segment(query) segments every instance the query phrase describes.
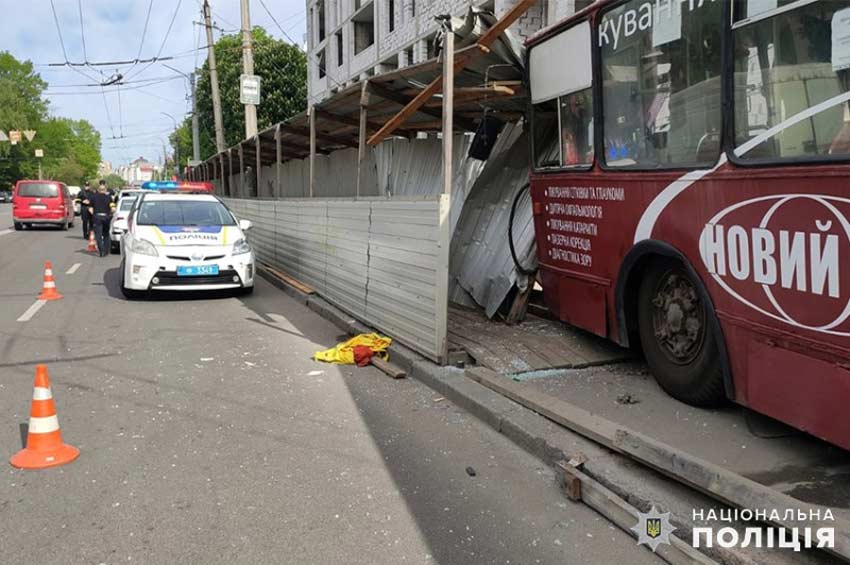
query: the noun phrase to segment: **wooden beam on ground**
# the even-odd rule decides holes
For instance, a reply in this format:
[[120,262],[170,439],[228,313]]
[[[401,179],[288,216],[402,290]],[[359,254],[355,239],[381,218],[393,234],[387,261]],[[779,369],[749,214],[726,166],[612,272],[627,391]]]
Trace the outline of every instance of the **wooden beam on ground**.
[[[453,68],[455,72],[461,71],[474,58],[480,54],[488,52],[491,44],[511,25],[517,20],[530,8],[535,4],[538,0],[521,0],[489,29],[476,43],[479,49],[465,52],[454,59]],[[381,129],[370,138],[369,144],[374,147],[393,133],[396,129],[402,125],[429,100],[442,89],[443,75],[437,77]]]
[[[577,468],[565,462],[557,463],[558,470],[562,472],[567,496],[572,500],[585,503],[633,537],[635,533],[632,529],[639,520],[638,510],[612,491]],[[706,565],[716,564],[716,562],[673,534],[669,534],[669,544],[658,544],[655,554],[671,564]]]
[[311,287],[292,277],[286,273],[263,263],[262,265],[262,269],[269,273],[281,282],[297,290],[302,293],[309,295],[315,294],[315,290]]
[[[542,392],[523,383],[519,383],[483,367],[465,370],[466,376],[547,418],[612,450],[625,455],[661,473],[727,504],[741,508],[764,508],[793,510],[795,514],[805,512],[807,518],[816,513],[823,517],[827,509],[820,505],[807,503],[720,466],[620,425],[579,407]],[[835,517],[835,546],[824,550],[850,561],[850,525],[846,519]],[[790,530],[794,528],[802,535],[806,525],[816,530],[820,523],[815,520],[787,520],[780,511],[781,518],[767,521]]]
[[406,377],[406,372],[395,364],[375,356],[371,360],[371,364],[389,376],[394,379],[401,379]]

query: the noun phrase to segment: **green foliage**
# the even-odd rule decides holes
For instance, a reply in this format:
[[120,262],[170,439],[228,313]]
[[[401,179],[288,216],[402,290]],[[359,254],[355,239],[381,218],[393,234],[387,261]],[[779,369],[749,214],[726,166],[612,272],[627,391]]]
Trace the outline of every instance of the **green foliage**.
[[[0,131],[33,129],[37,132],[32,142],[25,140],[14,146],[7,142],[0,142],[0,189],[7,188],[22,178],[36,178],[40,161],[43,168],[44,177],[63,181],[72,185],[80,185],[83,180],[96,174],[101,155],[100,151],[101,145],[100,135],[88,121],[54,117],[48,117],[48,104],[41,94],[47,85],[34,70],[30,61],[20,62],[8,52],[0,52]],[[35,149],[43,149],[44,158],[35,157]]]
[[192,147],[191,118],[186,118],[175,131],[169,135],[169,140],[172,147],[177,149],[177,153],[179,156],[181,170],[185,169],[187,163],[187,159],[191,158],[193,149]]
[[[261,77],[261,104],[257,107],[259,131],[307,110],[307,65],[306,56],[298,47],[271,37],[262,27],[255,27],[252,33],[254,49],[254,72]],[[242,72],[242,56],[241,37],[236,34],[224,36],[215,43],[215,51],[222,106],[222,115],[226,147],[232,146],[245,138],[244,107],[239,100],[239,79]],[[215,153],[215,133],[208,62],[205,63],[198,76],[197,100],[200,129],[201,158],[205,159]],[[184,155],[181,139],[180,154]],[[191,144],[186,155],[191,154]],[[186,126],[185,121],[181,130]]]
[[[112,173],[103,178],[106,183],[108,188],[115,189],[122,188],[126,183],[123,178],[116,174]],[[97,182],[92,182],[93,186],[97,186]]]

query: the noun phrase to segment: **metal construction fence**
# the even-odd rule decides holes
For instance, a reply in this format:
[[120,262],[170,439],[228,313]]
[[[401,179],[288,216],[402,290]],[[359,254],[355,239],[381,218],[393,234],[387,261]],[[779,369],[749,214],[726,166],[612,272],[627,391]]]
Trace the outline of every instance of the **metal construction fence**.
[[448,282],[449,214],[450,199],[447,194],[428,198],[367,198],[223,199],[238,218],[252,221],[254,226],[249,235],[259,261],[288,274],[312,287],[320,295],[356,318],[438,362],[444,362],[447,350],[446,339]]

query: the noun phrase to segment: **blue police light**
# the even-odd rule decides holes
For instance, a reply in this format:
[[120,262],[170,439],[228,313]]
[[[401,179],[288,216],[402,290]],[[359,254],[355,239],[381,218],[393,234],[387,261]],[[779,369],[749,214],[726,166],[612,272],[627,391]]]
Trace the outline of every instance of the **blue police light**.
[[146,190],[165,192],[211,192],[215,189],[212,184],[207,182],[164,181],[148,181],[143,183],[141,189]]

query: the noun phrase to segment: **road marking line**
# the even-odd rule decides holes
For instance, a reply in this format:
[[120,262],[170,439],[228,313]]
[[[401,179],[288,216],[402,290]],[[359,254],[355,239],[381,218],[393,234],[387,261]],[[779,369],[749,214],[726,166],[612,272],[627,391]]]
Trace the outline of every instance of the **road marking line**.
[[7,229],[3,230],[0,230],[0,236],[5,235],[11,233],[15,232],[14,231],[13,229]]
[[74,263],[66,272],[66,274],[70,275],[75,273],[80,267],[82,263]]
[[47,300],[36,300],[36,302],[23,314],[16,320],[19,322],[27,322],[46,304]]

